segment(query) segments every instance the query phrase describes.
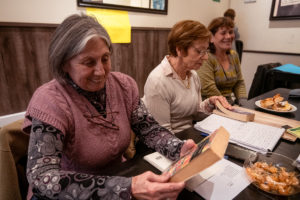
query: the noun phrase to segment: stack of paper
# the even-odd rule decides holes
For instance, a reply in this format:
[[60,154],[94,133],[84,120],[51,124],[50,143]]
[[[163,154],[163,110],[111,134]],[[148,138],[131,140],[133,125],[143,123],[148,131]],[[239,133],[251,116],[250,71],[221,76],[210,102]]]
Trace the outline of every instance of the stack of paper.
[[273,127],[268,125],[261,124],[254,122],[243,122],[231,119],[221,116],[215,114],[211,114],[210,116],[201,121],[196,123],[194,127],[198,130],[209,134],[213,132],[222,125],[230,134],[230,142],[235,143],[239,145],[255,151],[272,151],[285,130],[282,128]]

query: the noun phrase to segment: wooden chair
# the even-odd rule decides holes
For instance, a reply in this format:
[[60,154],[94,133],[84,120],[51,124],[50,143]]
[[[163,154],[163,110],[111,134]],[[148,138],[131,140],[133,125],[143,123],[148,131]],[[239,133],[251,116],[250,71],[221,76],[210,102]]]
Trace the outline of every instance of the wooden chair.
[[22,127],[24,119],[21,119],[16,121],[2,127],[0,131],[0,199],[12,199],[17,200],[26,199],[27,192],[28,188],[28,184],[26,176],[27,152],[28,149],[29,135],[22,131]]

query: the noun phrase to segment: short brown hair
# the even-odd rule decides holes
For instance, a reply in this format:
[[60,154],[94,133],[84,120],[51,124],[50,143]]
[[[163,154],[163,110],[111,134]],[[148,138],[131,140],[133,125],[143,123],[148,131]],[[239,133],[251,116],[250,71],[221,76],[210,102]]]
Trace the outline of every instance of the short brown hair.
[[210,24],[209,23],[208,29],[214,36],[216,32],[217,32],[220,27],[223,27],[234,28],[234,22],[232,20],[225,17],[219,17],[214,19],[213,19]]
[[233,21],[236,15],[234,10],[232,9],[227,9],[224,13],[224,17],[228,17],[232,19]]
[[181,49],[186,53],[188,48],[192,45],[192,42],[199,39],[204,40],[209,40],[211,36],[211,35],[209,31],[204,25],[197,21],[189,20],[184,20],[175,24],[172,28],[168,36],[168,46],[169,54],[173,56],[177,57],[176,47],[180,48]]
[[[230,18],[224,17],[219,17],[214,19],[213,19],[210,24],[209,23],[208,30],[213,34],[211,35],[215,35],[219,28],[223,27],[230,28],[234,28],[234,23]],[[210,43],[210,51],[211,53],[215,53],[215,47],[213,43]]]

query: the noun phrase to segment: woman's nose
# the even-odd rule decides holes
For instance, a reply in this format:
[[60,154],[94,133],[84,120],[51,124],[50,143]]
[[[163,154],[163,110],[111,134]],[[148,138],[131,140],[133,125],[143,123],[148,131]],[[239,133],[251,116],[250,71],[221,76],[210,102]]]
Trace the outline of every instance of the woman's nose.
[[235,37],[234,33],[228,33],[224,36],[226,36],[226,38],[234,38]]
[[105,74],[105,71],[102,63],[100,62],[99,61],[95,67],[94,71],[95,75],[101,75]]

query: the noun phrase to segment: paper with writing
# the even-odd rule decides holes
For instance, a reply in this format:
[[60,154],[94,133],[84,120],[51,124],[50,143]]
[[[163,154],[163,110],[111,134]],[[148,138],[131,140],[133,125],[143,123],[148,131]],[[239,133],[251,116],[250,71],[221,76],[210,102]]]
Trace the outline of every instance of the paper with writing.
[[223,126],[230,134],[230,142],[235,143],[239,145],[255,151],[272,151],[278,141],[285,130],[283,128],[279,128],[254,122],[243,122],[231,119],[221,116],[215,114],[211,114],[210,116],[201,121],[196,123],[194,127],[198,130],[211,134],[215,130],[221,126]]

